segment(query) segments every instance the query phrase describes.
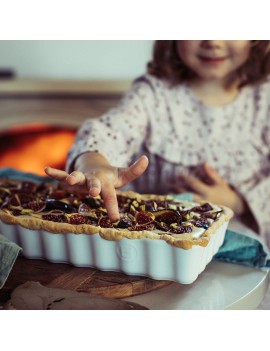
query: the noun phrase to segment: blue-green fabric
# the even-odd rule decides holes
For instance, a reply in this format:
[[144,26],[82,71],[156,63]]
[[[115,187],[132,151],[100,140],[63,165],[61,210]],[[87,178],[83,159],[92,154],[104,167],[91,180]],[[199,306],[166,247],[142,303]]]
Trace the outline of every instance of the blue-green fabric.
[[21,249],[18,245],[12,242],[7,239],[1,233],[0,236],[0,289],[2,288],[14,264]]
[[259,268],[266,267],[270,267],[270,262],[269,257],[262,244],[257,240],[231,230],[227,230],[226,232],[224,241],[218,252],[214,257],[215,261],[216,260],[227,262],[240,264],[252,267]]
[[52,178],[38,175],[32,173],[19,171],[13,168],[6,167],[8,168],[1,168],[0,171],[0,178],[8,178],[16,180],[23,180],[37,182],[45,181],[48,182],[56,182]]

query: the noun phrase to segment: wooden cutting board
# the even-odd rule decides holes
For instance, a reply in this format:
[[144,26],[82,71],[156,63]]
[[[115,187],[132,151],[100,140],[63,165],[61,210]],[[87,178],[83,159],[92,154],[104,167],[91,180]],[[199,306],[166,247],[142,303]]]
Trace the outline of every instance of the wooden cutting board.
[[10,293],[19,285],[27,281],[37,281],[45,286],[53,288],[60,288],[82,292],[87,292],[105,297],[116,298],[122,298],[145,293],[168,285],[172,283],[171,281],[158,280],[154,280],[147,277],[139,276],[129,276],[125,274],[117,272],[100,271],[92,268],[81,268],[72,266],[68,264],[56,263],[52,263],[41,260],[35,260],[18,257],[4,286],[0,291],[0,300],[4,302],[10,298]]

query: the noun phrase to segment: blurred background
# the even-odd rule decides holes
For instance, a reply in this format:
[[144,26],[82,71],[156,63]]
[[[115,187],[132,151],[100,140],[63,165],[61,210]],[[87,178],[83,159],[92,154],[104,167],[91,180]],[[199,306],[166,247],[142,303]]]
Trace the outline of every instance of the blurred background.
[[151,56],[152,46],[153,41],[129,41],[125,40],[121,41],[61,41],[34,41],[0,41],[0,69],[10,69],[15,71],[18,77],[70,79],[132,79],[144,72],[146,63],[148,62]]
[[9,167],[20,170],[44,175],[44,167],[48,165],[65,170],[66,156],[68,151],[74,140],[77,130],[86,118],[96,118],[117,105],[124,93],[128,90],[133,79],[145,73],[147,64],[151,58],[153,41],[136,40],[110,41],[72,41],[68,40],[58,41],[0,41],[0,168]]

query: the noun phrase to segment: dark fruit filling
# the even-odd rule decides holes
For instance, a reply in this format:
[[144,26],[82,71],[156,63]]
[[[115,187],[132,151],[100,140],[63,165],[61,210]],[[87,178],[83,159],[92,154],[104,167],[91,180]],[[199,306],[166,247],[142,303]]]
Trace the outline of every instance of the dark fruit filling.
[[42,183],[38,184],[30,182],[15,182],[7,180],[0,180],[0,209],[15,216],[28,215],[48,221],[78,225],[92,225],[104,228],[128,229],[130,231],[142,231],[147,230],[159,233],[176,234],[191,233],[194,227],[206,229],[220,216],[221,209],[214,209],[208,202],[191,208],[186,208],[186,203],[172,199],[164,200],[142,200],[138,198],[134,199],[123,195],[117,195],[120,216],[120,220],[116,223],[112,223],[107,214],[103,201],[100,196],[94,198],[87,195],[82,196],[70,193],[59,184]]

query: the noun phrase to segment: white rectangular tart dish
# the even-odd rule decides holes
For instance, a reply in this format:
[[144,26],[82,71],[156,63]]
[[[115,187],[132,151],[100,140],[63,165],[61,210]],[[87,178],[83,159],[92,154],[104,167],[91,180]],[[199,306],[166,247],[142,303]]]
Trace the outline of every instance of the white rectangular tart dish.
[[21,247],[23,256],[32,259],[44,259],[55,263],[64,262],[80,267],[94,267],[101,270],[118,271],[131,275],[144,275],[159,280],[170,280],[185,284],[189,284],[195,281],[198,276],[212,259],[223,242],[228,223],[233,214],[229,208],[205,202],[190,202],[176,199],[170,196],[148,195],[121,191],[117,192],[117,197],[120,217],[119,221],[112,223],[107,214],[102,198],[78,195],[70,193],[59,184],[35,183],[28,181],[15,181],[3,178],[0,182],[0,232]]
[[185,284],[193,283],[211,260],[216,253],[223,242],[228,222],[224,222],[211,237],[207,246],[193,246],[191,249],[187,250],[173,246],[162,240],[154,240],[145,238],[133,240],[126,238],[116,241],[105,240],[97,234],[90,235],[84,234],[74,234],[70,233],[62,234],[56,234],[47,232],[43,230],[30,230],[18,225],[6,224],[0,221],[0,231],[10,240],[22,247],[22,255],[30,259],[44,259],[56,263],[68,263],[80,267],[94,267],[102,270],[115,271],[119,271],[131,275],[144,275],[157,280],[170,280]]

